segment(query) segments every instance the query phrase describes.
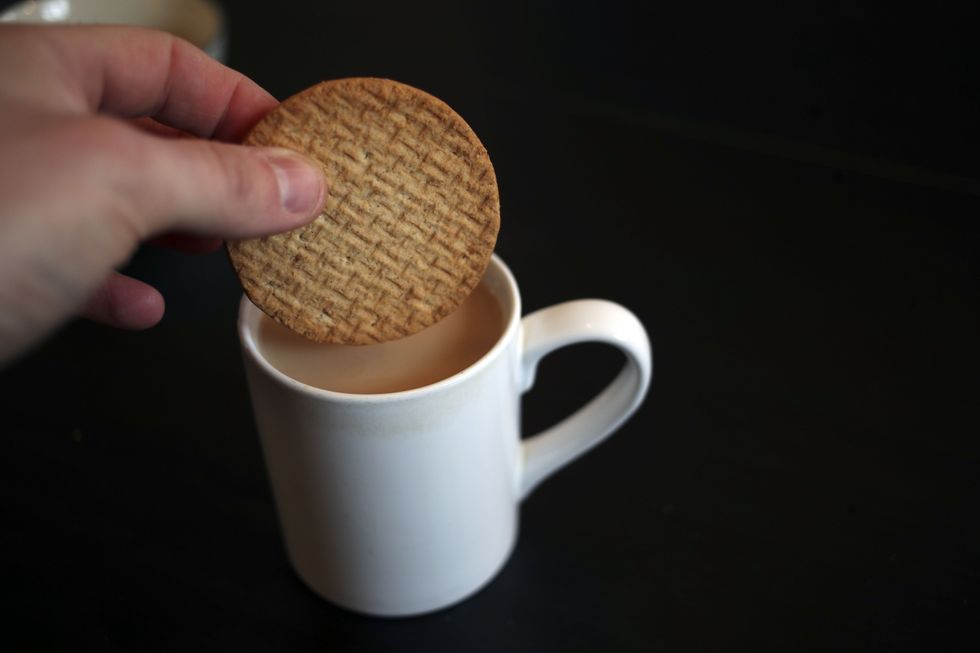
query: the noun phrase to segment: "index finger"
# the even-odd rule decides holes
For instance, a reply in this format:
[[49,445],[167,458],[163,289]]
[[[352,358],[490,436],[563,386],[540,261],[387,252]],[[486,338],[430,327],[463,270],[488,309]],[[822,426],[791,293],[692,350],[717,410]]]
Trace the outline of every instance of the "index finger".
[[240,141],[252,126],[278,104],[274,97],[245,76],[219,63],[191,44],[167,33],[132,27],[100,26],[43,27],[47,41],[79,84],[78,90],[88,109],[125,117],[150,116],[163,123],[201,137],[233,142]]

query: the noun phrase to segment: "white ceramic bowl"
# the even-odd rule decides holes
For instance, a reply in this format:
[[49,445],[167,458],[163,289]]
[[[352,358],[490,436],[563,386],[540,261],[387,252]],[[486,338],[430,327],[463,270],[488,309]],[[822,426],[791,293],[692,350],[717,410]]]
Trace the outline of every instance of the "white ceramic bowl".
[[197,46],[219,61],[223,61],[226,54],[227,36],[223,14],[218,6],[208,0],[30,0],[15,4],[0,14],[0,22],[45,23],[87,23],[135,25],[166,31],[185,39]]

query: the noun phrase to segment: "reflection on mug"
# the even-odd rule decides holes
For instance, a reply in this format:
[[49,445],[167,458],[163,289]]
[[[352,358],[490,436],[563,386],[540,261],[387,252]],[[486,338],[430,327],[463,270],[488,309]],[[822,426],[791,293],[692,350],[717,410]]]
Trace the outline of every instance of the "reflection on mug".
[[40,23],[113,24],[133,25],[166,31],[189,41],[217,60],[224,61],[227,53],[227,36],[222,10],[210,0],[29,0],[15,4],[0,15],[0,22]]

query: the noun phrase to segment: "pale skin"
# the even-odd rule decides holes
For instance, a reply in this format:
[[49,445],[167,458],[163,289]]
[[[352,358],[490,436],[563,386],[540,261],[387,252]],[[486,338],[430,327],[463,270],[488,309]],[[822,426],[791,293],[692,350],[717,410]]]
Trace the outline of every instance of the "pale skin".
[[245,238],[289,230],[308,222],[321,212],[328,191],[319,169],[300,155],[286,151],[236,145],[260,118],[278,105],[275,99],[248,78],[219,64],[185,42],[160,32],[118,27],[40,27],[0,26],[0,365],[23,353],[75,314],[124,329],[145,329],[157,323],[164,313],[164,299],[148,284],[115,272],[147,239],[190,251],[212,251],[225,239]]

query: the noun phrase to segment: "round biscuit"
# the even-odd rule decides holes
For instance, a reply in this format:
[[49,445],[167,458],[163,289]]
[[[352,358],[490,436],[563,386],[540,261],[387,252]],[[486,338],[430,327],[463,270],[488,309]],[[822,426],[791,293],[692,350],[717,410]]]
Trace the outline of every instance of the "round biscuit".
[[441,100],[413,87],[386,79],[354,78],[323,82],[287,99],[258,123],[245,140],[247,145],[281,147],[301,152],[320,164],[330,189],[323,213],[306,226],[281,234],[226,243],[229,256],[248,298],[266,314],[292,330],[320,343],[368,344],[406,337],[436,322],[456,309],[478,284],[489,263],[499,228],[499,197],[494,171],[485,148],[465,121]]

